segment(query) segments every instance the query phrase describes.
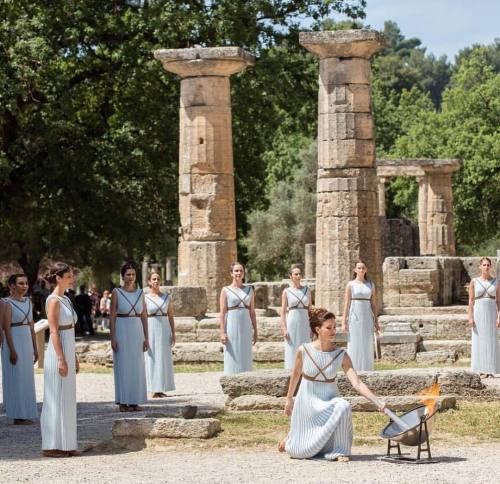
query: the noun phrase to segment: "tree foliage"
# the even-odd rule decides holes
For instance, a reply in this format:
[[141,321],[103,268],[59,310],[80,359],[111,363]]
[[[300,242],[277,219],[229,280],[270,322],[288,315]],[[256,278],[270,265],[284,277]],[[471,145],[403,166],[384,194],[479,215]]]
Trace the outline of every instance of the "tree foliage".
[[239,45],[261,56],[257,67],[233,78],[235,162],[237,179],[239,224],[245,226],[244,213],[251,207],[260,205],[265,189],[261,182],[266,163],[262,155],[272,143],[273,134],[283,121],[283,112],[287,113],[287,122],[297,127],[303,106],[301,88],[305,81],[301,71],[306,54],[297,46],[300,17],[307,16],[318,22],[335,11],[354,16],[363,15],[364,0],[293,0],[235,2],[231,0],[204,1],[63,0],[1,1],[0,40],[0,192],[2,259],[17,259],[33,279],[43,256],[61,257],[108,272],[123,257],[137,257],[147,253],[159,257],[174,250],[177,230],[177,173],[179,80],[163,71],[161,65],[152,58],[152,50],[162,47],[179,48],[194,46]]

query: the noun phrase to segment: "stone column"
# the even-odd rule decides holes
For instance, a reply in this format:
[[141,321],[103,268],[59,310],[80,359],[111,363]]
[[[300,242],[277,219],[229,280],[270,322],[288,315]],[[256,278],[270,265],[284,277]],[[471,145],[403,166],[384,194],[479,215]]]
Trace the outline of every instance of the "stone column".
[[142,287],[144,288],[148,287],[149,264],[149,257],[145,256],[143,259],[141,266],[141,277]]
[[375,165],[375,148],[371,107],[371,78],[370,57],[383,46],[383,38],[379,33],[369,30],[344,30],[346,31],[300,32],[300,43],[308,50],[320,58],[319,91],[317,218],[316,241],[316,304],[327,308],[340,315],[343,308],[343,294],[356,262],[361,258],[365,261],[378,290],[378,300],[382,300],[382,262],[378,199],[378,183]]
[[173,257],[167,257],[166,260],[166,280],[170,282],[169,283],[168,285],[172,285],[173,283],[175,272],[175,258]]
[[427,203],[428,181],[428,176],[417,176],[418,186],[418,215],[419,237],[420,255],[424,255],[428,254],[427,247]]
[[384,217],[386,217],[386,199],[385,190],[386,178],[379,178],[378,181],[378,190],[379,212],[379,216]]
[[453,223],[453,210],[452,177],[450,172],[443,173],[439,171],[428,174],[427,211],[427,240],[426,253],[421,255],[439,255],[456,256],[455,241]]
[[236,258],[236,231],[233,166],[231,105],[229,76],[242,70],[255,62],[252,55],[237,47],[216,47],[216,48],[162,49],[154,52],[155,58],[161,61],[165,70],[181,76],[179,171],[180,236],[178,252],[178,284],[184,286],[201,286],[207,289],[208,311],[217,311],[220,289],[230,281],[229,266]]
[[308,243],[310,244],[305,244],[305,263],[304,278],[309,280],[311,279],[315,279],[316,275],[316,244],[312,243]]

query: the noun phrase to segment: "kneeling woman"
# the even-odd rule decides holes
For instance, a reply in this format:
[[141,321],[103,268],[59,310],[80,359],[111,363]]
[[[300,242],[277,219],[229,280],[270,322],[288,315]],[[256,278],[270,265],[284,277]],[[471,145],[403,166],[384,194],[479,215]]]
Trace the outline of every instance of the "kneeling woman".
[[[329,460],[348,461],[350,455],[353,436],[351,407],[349,403],[340,397],[335,381],[337,371],[342,367],[353,388],[363,396],[371,400],[376,398],[366,385],[361,381],[352,366],[350,357],[344,350],[336,348],[334,341],[336,331],[335,317],[331,312],[318,308],[310,312],[310,325],[314,340],[310,343],[302,345],[297,353],[293,373],[290,381],[285,409],[285,414],[292,417],[290,431],[286,439],[280,443],[279,450],[285,451],[293,458],[311,458],[316,456]],[[301,376],[302,380],[295,401],[293,397]],[[379,411],[383,411],[386,404],[382,404]]]

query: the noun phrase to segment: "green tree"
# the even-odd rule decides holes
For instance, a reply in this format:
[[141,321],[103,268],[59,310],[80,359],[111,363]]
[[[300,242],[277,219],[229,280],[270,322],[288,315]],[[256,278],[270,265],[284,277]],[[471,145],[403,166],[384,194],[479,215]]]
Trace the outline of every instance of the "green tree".
[[[304,98],[300,93],[305,55],[298,47],[298,32],[301,17],[307,16],[317,23],[335,11],[356,17],[363,14],[364,0],[293,0],[235,2],[231,0],[211,1],[54,0],[50,2],[21,0],[17,2],[3,1],[0,5],[0,157],[1,257],[7,260],[16,259],[33,280],[43,257],[62,257],[104,272],[111,270],[122,257],[139,257],[146,253],[159,257],[174,249],[177,229],[177,165],[179,80],[162,70],[160,64],[152,58],[152,50],[159,47],[182,48],[191,46],[239,45],[259,55],[263,65],[233,78],[235,160],[238,196],[238,220],[241,227],[245,225],[244,213],[251,207],[260,205],[266,188],[261,182],[266,167],[262,155],[272,143],[273,134],[282,122],[283,111],[298,127]],[[276,50],[269,54],[270,49],[280,47],[289,51],[290,57]],[[273,62],[282,62],[272,69],[264,70]]]

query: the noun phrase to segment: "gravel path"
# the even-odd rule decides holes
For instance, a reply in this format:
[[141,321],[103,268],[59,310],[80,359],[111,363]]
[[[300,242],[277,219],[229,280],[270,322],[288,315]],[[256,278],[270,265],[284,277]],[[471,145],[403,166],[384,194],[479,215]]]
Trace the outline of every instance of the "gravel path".
[[[95,450],[73,459],[44,459],[40,457],[40,426],[12,426],[3,413],[0,417],[0,483],[31,482],[71,483],[75,482],[110,483],[174,482],[179,483],[297,482],[304,483],[338,482],[407,483],[483,483],[500,482],[500,444],[464,445],[460,447],[448,445],[433,445],[433,454],[441,461],[437,464],[420,465],[386,463],[379,460],[385,445],[353,448],[353,459],[349,464],[293,460],[272,450],[233,451],[229,450],[205,451],[201,450],[157,451],[145,450],[134,452],[124,450],[100,452]],[[78,378],[78,434],[81,449],[111,438],[112,421],[124,415],[117,412],[113,400],[114,395],[112,374],[80,374]],[[225,401],[218,382],[221,373],[185,373],[176,375],[176,391],[173,396],[158,402],[148,403],[143,414],[159,413],[191,401],[205,409],[221,407]],[[39,401],[43,391],[43,375],[36,375],[37,393]]]

